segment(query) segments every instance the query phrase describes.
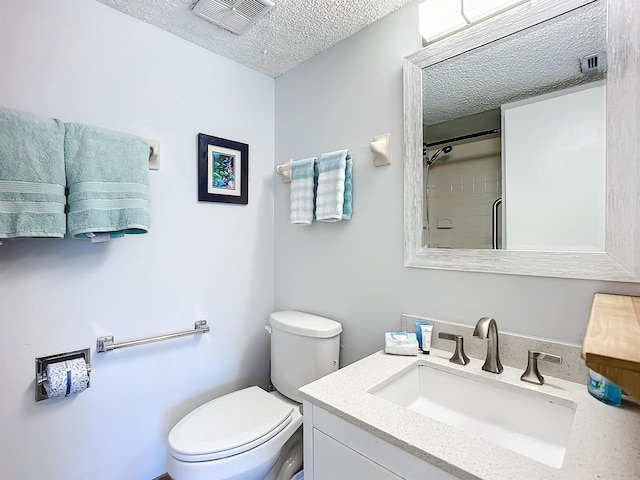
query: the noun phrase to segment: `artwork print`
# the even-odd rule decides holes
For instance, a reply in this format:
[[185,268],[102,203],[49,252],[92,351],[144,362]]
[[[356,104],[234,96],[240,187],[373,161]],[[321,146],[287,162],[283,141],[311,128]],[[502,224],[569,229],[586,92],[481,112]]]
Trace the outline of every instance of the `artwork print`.
[[213,151],[213,166],[212,187],[215,188],[222,188],[235,190],[235,166],[234,168],[235,155],[229,155],[220,153]]
[[208,161],[208,193],[227,193],[230,195],[239,195],[239,188],[237,188],[236,175],[241,175],[241,153],[236,151],[221,148],[213,146],[209,146],[208,152],[209,156]]
[[198,200],[203,201],[248,204],[248,145],[242,143],[203,134],[199,134],[199,163],[198,176],[199,190]]

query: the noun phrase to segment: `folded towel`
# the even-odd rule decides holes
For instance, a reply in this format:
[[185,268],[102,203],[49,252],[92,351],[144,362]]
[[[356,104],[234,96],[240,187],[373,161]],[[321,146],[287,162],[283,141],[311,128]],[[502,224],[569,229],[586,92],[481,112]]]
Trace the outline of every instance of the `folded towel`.
[[108,235],[107,239],[130,234],[147,233],[150,224],[148,174],[149,145],[144,139],[135,136],[75,123],[66,123],[64,145],[66,177],[68,188],[68,205],[67,226],[70,234],[75,238],[88,238],[95,239]]
[[290,220],[292,224],[303,225],[311,225],[314,218],[315,177],[315,157],[306,159],[293,161],[291,165],[290,210]]
[[62,122],[4,108],[0,108],[0,238],[35,237],[64,237],[66,231],[65,212],[65,181],[63,148],[64,142],[64,127]]
[[347,179],[347,159],[351,158],[347,149],[334,152],[328,153],[321,155],[318,164],[318,178],[316,208],[316,217],[318,221],[333,222],[351,218],[351,168],[349,174],[348,210],[345,217],[343,217],[345,213],[345,198]]
[[415,333],[409,333],[402,331],[404,332],[385,332],[385,353],[399,355],[418,355],[418,342]]

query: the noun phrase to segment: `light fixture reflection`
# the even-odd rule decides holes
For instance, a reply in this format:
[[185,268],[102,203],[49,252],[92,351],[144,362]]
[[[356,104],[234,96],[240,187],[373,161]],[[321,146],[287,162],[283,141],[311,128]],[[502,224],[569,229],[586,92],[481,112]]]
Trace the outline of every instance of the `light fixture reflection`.
[[521,4],[525,3],[530,0],[426,0],[419,5],[419,31],[424,40],[429,43],[459,31],[472,25],[502,13]]
[[470,23],[477,22],[499,14],[520,4],[527,2],[529,0],[463,0],[462,10],[464,15]]
[[426,0],[419,5],[419,32],[424,39],[429,42],[455,32],[461,29],[467,25],[467,20],[463,17],[460,0]]

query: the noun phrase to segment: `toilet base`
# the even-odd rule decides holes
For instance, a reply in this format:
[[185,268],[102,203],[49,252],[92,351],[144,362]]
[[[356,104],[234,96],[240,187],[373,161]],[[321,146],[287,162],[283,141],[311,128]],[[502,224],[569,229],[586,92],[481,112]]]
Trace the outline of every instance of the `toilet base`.
[[[172,480],[208,480],[212,478],[219,480],[290,480],[302,467],[303,452],[302,437],[302,425],[297,430],[281,449],[280,455],[252,468],[251,470],[233,473],[231,468],[222,470],[224,466],[218,463],[216,467],[216,473],[212,473],[210,462],[199,462],[191,464],[174,459],[167,455],[168,478]],[[225,475],[221,478],[218,474]]]
[[294,434],[283,447],[280,455],[274,466],[264,480],[290,480],[298,471],[302,469],[303,461],[302,425]]
[[[167,453],[167,472],[173,480],[276,480],[288,480],[300,469],[302,461],[302,416],[297,407],[292,413],[292,420],[281,432],[263,444],[245,452],[225,458],[214,460],[197,462],[188,462],[176,459]],[[297,467],[287,478],[288,471]],[[300,467],[296,466],[300,463]]]

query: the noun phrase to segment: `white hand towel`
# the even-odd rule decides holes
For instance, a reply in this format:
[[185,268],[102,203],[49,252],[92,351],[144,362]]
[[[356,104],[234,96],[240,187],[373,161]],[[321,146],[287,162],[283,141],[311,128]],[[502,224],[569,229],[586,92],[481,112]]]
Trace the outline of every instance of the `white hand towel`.
[[318,221],[333,222],[339,221],[343,219],[347,158],[349,155],[349,150],[341,150],[339,151],[322,154],[318,162],[318,182],[316,204],[316,217]]
[[315,157],[293,161],[291,165],[290,205],[290,220],[292,224],[303,225],[311,225],[314,217],[315,176]]

